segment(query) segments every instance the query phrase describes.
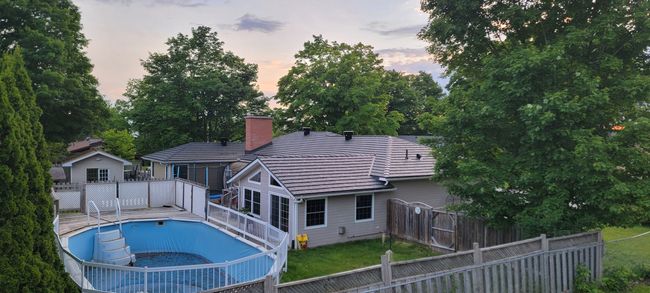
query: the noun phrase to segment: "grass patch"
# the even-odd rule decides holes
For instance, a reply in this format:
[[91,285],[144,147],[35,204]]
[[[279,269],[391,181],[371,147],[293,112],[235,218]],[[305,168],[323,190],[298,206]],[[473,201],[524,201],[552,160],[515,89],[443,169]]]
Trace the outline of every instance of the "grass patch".
[[624,267],[630,269],[634,269],[641,265],[646,265],[650,264],[650,234],[635,238],[612,242],[611,241],[633,236],[650,231],[650,227],[637,226],[630,228],[607,228],[603,229],[603,238],[605,241],[606,252],[604,262],[605,269],[609,268]]
[[[288,260],[288,271],[282,275],[282,282],[286,282],[320,276],[354,269],[374,265],[380,263],[380,256],[386,252],[389,248],[389,242],[382,243],[380,239],[371,239],[324,246],[302,250],[295,250],[289,251]],[[393,256],[393,260],[397,261],[439,255],[426,246],[420,244],[398,240],[393,240],[392,246]]]

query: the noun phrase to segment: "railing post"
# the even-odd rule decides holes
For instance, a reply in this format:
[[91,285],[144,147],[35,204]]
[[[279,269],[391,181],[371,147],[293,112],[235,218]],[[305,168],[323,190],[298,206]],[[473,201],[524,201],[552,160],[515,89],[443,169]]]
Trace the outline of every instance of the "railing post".
[[229,286],[229,261],[225,261],[225,286]]
[[602,231],[598,231],[597,234],[596,258],[596,280],[600,280],[602,276],[602,263],[604,252],[604,245],[602,235]]
[[85,282],[84,284],[85,277],[84,279],[85,270],[85,266],[83,262],[81,262],[80,282],[79,283],[81,287],[82,291],[85,287]]
[[[484,268],[480,267],[476,267],[476,268],[472,270],[472,275],[473,285],[474,289],[473,292],[480,292],[478,293],[484,292],[483,279],[483,274],[479,272]],[[483,264],[483,258],[479,243],[475,242],[473,244],[473,262],[475,266],[479,266]]]
[[148,267],[146,266],[144,266],[144,292],[148,292]]
[[543,251],[541,263],[542,275],[541,274],[542,288],[542,292],[550,292],[549,279],[550,275],[548,263],[549,261],[549,254],[548,256],[549,246],[548,240],[545,233],[540,235],[541,243],[541,250]]

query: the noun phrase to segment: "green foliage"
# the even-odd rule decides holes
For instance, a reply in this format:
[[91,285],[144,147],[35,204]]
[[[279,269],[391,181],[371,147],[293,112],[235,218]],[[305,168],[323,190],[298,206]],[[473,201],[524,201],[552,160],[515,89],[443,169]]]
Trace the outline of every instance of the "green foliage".
[[132,135],[126,130],[109,129],[101,133],[100,137],[104,140],[103,149],[107,152],[127,160],[133,160],[135,157],[136,151],[134,139]]
[[417,126],[417,117],[424,112],[424,100],[440,98],[442,91],[429,74],[406,75],[393,71],[385,71],[382,65],[382,60],[373,51],[372,47],[360,43],[353,45],[328,41],[319,36],[314,36],[313,40],[305,43],[303,49],[295,55],[296,61],[289,73],[280,79],[278,92],[275,97],[283,108],[278,110],[282,129],[289,131],[307,126],[315,130],[341,132],[347,130],[352,130],[360,134],[414,134],[420,132]]
[[147,73],[141,80],[134,80],[129,84],[126,95],[129,99],[127,108],[124,112],[132,127],[132,131],[137,134],[136,145],[139,153],[147,153],[193,141],[216,141],[222,138],[242,139],[244,118],[245,113],[263,114],[268,112],[267,98],[263,97],[255,85],[257,77],[257,65],[247,63],[241,58],[230,52],[224,50],[222,41],[207,27],[201,26],[192,30],[191,36],[180,34],[167,40],[167,53],[153,53],[142,64]]
[[31,78],[38,105],[44,110],[40,119],[47,141],[67,142],[94,132],[99,129],[101,122],[108,114],[105,103],[96,91],[97,81],[91,74],[92,67],[83,50],[88,42],[81,32],[80,15],[76,6],[69,0],[52,1],[42,0],[31,1],[21,0],[0,0],[0,51],[5,52],[17,46],[21,46],[26,69]]
[[65,272],[56,252],[52,222],[52,201],[49,191],[51,183],[47,172],[49,165],[45,150],[46,146],[39,120],[41,112],[36,103],[36,99],[19,49],[15,49],[13,53],[4,55],[0,64],[0,138],[0,195],[0,206],[0,246],[0,287],[7,292],[54,292],[75,291],[76,288]]
[[108,105],[109,116],[107,120],[104,124],[104,129],[129,130],[130,130],[130,126],[128,122],[127,113],[129,106],[128,102],[123,100],[117,100],[114,105]]
[[47,144],[47,151],[48,157],[52,163],[61,163],[65,161],[68,157],[69,156],[69,152],[67,150],[67,144],[62,142],[50,142],[48,143]]
[[[436,179],[444,183],[452,193],[470,200],[463,208],[472,214],[488,218],[495,224],[518,223],[530,236],[542,233],[557,235],[607,225],[632,225],[650,218],[650,82],[647,49],[650,45],[649,1],[548,2],[502,1],[483,2],[427,1],[421,5],[431,15],[429,24],[419,35],[431,43],[430,50],[439,62],[448,67],[451,78],[449,95],[437,107],[443,114],[422,121],[439,140],[434,143],[437,162]],[[623,131],[612,131],[614,125],[625,126]]]
[[590,280],[591,272],[585,265],[581,264],[577,266],[575,278],[574,280],[575,290],[576,293],[595,293],[602,292],[598,289],[598,285]]

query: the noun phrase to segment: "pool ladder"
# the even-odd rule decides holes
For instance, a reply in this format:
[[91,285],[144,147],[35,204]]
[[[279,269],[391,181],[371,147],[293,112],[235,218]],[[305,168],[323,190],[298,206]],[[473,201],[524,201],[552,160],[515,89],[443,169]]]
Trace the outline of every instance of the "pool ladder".
[[119,265],[129,265],[135,262],[135,255],[131,254],[130,248],[127,244],[123,235],[121,217],[121,209],[119,199],[116,199],[116,220],[118,224],[118,229],[101,232],[99,222],[100,224],[100,212],[96,205],[93,201],[89,201],[88,205],[93,207],[96,211],[98,220],[97,229],[95,236],[93,257],[93,261],[103,263]]

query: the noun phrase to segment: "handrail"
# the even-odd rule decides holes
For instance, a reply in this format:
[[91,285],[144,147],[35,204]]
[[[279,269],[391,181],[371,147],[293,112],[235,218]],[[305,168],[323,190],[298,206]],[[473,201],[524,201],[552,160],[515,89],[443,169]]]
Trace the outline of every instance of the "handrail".
[[119,229],[122,233],[122,223],[120,217],[121,219],[121,209],[120,202],[119,198],[116,198],[116,219],[119,225]]
[[101,232],[100,231],[100,228],[101,214],[99,209],[93,200],[87,202],[87,222],[89,222],[90,215],[90,211],[88,211],[88,210],[92,203],[92,207],[96,210],[97,214],[97,233]]

